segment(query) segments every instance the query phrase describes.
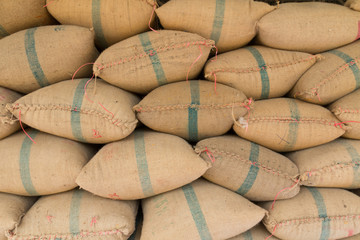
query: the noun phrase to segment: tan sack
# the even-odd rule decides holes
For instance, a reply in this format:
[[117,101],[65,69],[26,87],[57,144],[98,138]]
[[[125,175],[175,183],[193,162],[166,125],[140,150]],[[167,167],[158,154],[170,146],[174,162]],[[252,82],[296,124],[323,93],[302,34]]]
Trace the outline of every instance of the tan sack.
[[354,189],[360,188],[360,140],[353,140],[340,138],[331,142],[311,148],[293,152],[286,155],[288,157],[298,166],[300,173],[300,179],[302,185],[318,187],[328,187]]
[[279,239],[273,236],[270,237],[271,233],[267,231],[267,230],[262,223],[259,223],[259,224],[247,231],[239,235],[229,239],[227,240],[265,240],[263,239],[270,240],[279,240]]
[[345,4],[345,6],[346,6],[354,10],[359,11],[360,11],[360,1],[358,0],[347,0]]
[[224,84],[235,88],[244,92],[247,97],[251,97],[255,99],[262,99],[280,97],[286,94],[294,85],[304,72],[310,68],[320,57],[305,53],[289,51],[279,50],[261,46],[248,46],[248,47],[221,54],[211,59],[207,62],[204,70],[206,79]]
[[181,188],[149,198],[142,200],[142,206],[144,215],[144,219],[141,240],[167,240],[171,239],[182,240],[227,239],[246,231],[256,225],[264,217],[265,211],[239,195],[203,179],[199,179],[190,184],[186,185]]
[[[58,26],[47,26],[29,29],[18,32],[10,36],[0,40],[0,86],[8,88],[23,93],[29,93],[38,89],[63,80],[71,79],[73,75],[83,64],[94,62],[99,54],[94,45],[94,32],[86,28],[75,26],[56,25]],[[76,77],[91,77],[91,65],[86,65],[77,72]]]
[[346,128],[330,111],[323,107],[293,99],[287,98],[272,99],[256,101],[251,112],[243,117],[241,117],[235,122],[234,127],[235,132],[241,137],[269,148],[273,150],[282,152],[298,150],[323,144],[331,141],[339,137],[344,133]]
[[142,123],[156,131],[165,132],[179,136],[191,141],[196,142],[202,139],[223,134],[230,130],[233,123],[233,117],[237,118],[244,115],[250,110],[249,106],[252,106],[252,101],[247,100],[245,95],[240,91],[230,87],[220,84],[216,84],[216,90],[214,89],[215,85],[209,81],[193,80],[194,81],[172,83],[158,88],[149,93],[140,103],[133,108],[137,113],[137,117]]
[[8,240],[41,239],[62,239],[73,240],[77,239],[96,240],[127,240],[135,228],[135,219],[138,207],[137,201],[118,201],[102,198],[82,190],[73,190],[67,192],[41,197],[29,210],[22,220],[18,228],[12,231],[7,232]]
[[80,0],[47,0],[49,12],[62,24],[71,25],[76,25],[94,29],[96,36],[96,42],[99,47],[104,49],[117,42],[142,32],[149,30],[149,23],[151,17],[151,25],[154,20],[154,15],[152,18],[153,9],[156,4],[155,0]]
[[19,0],[0,0],[0,35],[0,39],[18,31],[30,28],[39,26],[56,24],[56,22],[51,16],[48,12],[45,6],[47,1],[43,0],[25,0],[27,1]]
[[7,231],[13,230],[17,227],[21,220],[21,219],[36,200],[36,198],[19,196],[14,195],[5,193],[0,193],[0,216],[1,214],[0,221],[0,240],[8,240],[4,233]]
[[41,132],[31,129],[26,130],[29,137],[20,131],[0,141],[0,165],[7,166],[0,169],[0,191],[27,196],[35,196],[52,194],[67,191],[77,187],[75,180],[83,167],[95,153],[95,149],[91,146]]
[[15,117],[12,116],[6,109],[6,105],[14,102],[22,96],[22,95],[18,93],[8,89],[1,87],[0,88],[0,139],[2,139],[6,137],[20,129],[20,125]]
[[[212,163],[212,167],[206,171],[203,177],[212,182],[229,189],[243,196],[252,201],[268,201],[276,199],[283,199],[290,198],[296,195],[299,191],[298,179],[299,171],[295,164],[282,155],[272,151],[255,143],[242,139],[239,136],[225,135],[221,136],[205,139],[196,144],[195,151],[205,160]],[[288,188],[288,191],[281,191]]]
[[261,17],[275,9],[275,7],[262,2],[258,2],[251,0],[171,0],[156,10],[162,26],[166,29],[170,29],[196,33],[206,38],[209,38],[215,41],[219,52],[223,52],[236,49],[249,43],[256,34],[256,23]]
[[44,132],[82,142],[95,143],[105,143],[115,141],[126,137],[135,129],[137,122],[132,107],[139,102],[139,98],[134,95],[116,87],[112,86],[100,79],[96,81],[88,79],[78,79],[65,81],[40,89],[21,98],[12,104],[8,104],[7,108],[15,116],[19,118],[28,125]]
[[346,190],[333,188],[318,188],[302,187],[298,195],[291,199],[282,200],[276,201],[273,206],[273,202],[268,202],[260,205],[269,211],[263,221],[267,229],[277,237],[286,240],[324,239],[340,239],[360,233],[360,197]]
[[76,180],[80,187],[86,190],[102,197],[128,200],[145,198],[180,187],[189,183],[200,177],[210,166],[194,152],[191,146],[183,139],[173,135],[146,130],[139,129],[134,131],[134,133],[125,139],[105,145],[83,169]]
[[205,63],[211,50],[214,46],[214,41],[206,39],[196,34],[177,31],[163,30],[155,32],[148,32],[140,34],[125,40],[114,45],[102,52],[93,67],[95,75],[114,85],[126,90],[142,94],[145,94],[158,87],[168,83],[187,80],[196,78],[202,70]]
[[304,101],[315,103],[322,105],[326,105],[352,92],[360,87],[360,62],[359,64],[360,56],[360,40],[346,46],[323,53],[324,60],[318,62],[311,67],[299,80],[291,91],[290,94],[291,97],[298,98]]
[[360,13],[343,6],[331,3],[317,2],[300,2],[298,3],[288,3],[280,4],[279,8],[261,18],[257,25],[258,28],[257,43],[274,48],[312,53],[318,53],[343,46],[357,40],[360,36],[359,27]]
[[346,131],[343,137],[348,138],[356,139],[360,139],[360,88],[333,103],[327,108],[334,113],[336,117],[349,127]]

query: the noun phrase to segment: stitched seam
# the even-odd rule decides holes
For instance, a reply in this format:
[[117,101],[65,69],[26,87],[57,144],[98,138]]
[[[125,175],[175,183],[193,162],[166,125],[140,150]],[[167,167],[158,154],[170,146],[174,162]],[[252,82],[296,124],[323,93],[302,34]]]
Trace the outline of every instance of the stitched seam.
[[145,106],[143,107],[139,106],[135,106],[133,109],[138,112],[145,112],[162,111],[181,110],[190,108],[195,109],[211,109],[215,110],[226,109],[230,109],[234,107],[248,107],[248,104],[244,103],[242,103],[236,102],[238,103],[224,104],[203,104],[199,105],[193,104],[183,104],[167,106]]
[[326,125],[342,128],[341,125],[343,123],[339,122],[331,121],[325,119],[307,118],[303,118],[298,120],[287,117],[280,118],[278,117],[264,117],[260,118],[251,118],[247,119],[248,121],[248,123],[253,122],[277,122],[288,123],[292,122],[305,123],[312,123]]
[[352,114],[356,114],[360,113],[360,109],[344,109],[340,107],[338,107],[332,111],[335,111],[339,113],[337,114],[345,113]]
[[337,170],[337,169],[346,168],[351,168],[355,166],[360,165],[360,161],[358,162],[344,162],[337,164],[330,165],[322,167],[323,168],[309,170],[302,173],[307,175],[308,173],[312,175],[308,176],[310,177],[314,174],[318,176],[320,176],[321,173],[331,172]]

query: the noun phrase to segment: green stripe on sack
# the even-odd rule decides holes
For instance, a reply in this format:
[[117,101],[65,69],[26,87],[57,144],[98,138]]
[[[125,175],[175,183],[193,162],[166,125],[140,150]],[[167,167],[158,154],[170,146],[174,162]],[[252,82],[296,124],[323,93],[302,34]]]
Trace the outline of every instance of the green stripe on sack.
[[[37,196],[39,195],[34,186],[32,182],[30,168],[30,156],[31,148],[33,143],[31,139],[29,137],[25,136],[25,138],[22,144],[20,151],[19,165],[20,169],[20,174],[22,182],[23,185],[25,189],[30,196]],[[27,134],[34,140],[36,136],[39,132],[36,130],[32,130]]]
[[108,44],[104,35],[101,20],[101,0],[92,0],[92,19],[93,27],[95,31],[96,38],[96,42],[99,44],[102,49],[104,49],[108,47]]
[[243,236],[244,238],[244,240],[253,240],[252,235],[250,230],[249,230],[245,232]]
[[186,198],[188,205],[200,236],[201,240],[211,240],[212,238],[210,233],[205,219],[199,203],[195,192],[193,188],[190,184],[183,186],[182,189]]
[[341,58],[347,63],[349,64],[349,66],[353,73],[355,78],[356,84],[355,90],[356,89],[360,87],[360,72],[359,68],[356,63],[350,65],[350,62],[354,61],[355,62],[355,59],[352,58],[348,55],[338,50],[330,50],[332,51],[328,51],[328,52],[333,54]]
[[356,149],[350,144],[348,140],[342,139],[337,140],[345,147],[352,160],[353,165],[354,163],[353,170],[354,176],[352,184],[350,187],[351,188],[358,188],[358,187],[360,184],[360,156]]
[[256,48],[252,47],[247,47],[248,51],[249,50],[256,60],[260,69],[261,80],[262,84],[261,99],[269,98],[270,86],[269,79],[266,67],[266,64],[261,54]]
[[211,39],[215,41],[217,44],[220,38],[223,24],[224,19],[225,5],[226,0],[216,0],[216,5],[214,19],[213,23],[212,32],[210,38]]
[[200,104],[200,91],[199,82],[197,81],[190,81],[191,101],[191,106],[188,107],[188,134],[190,142],[194,142],[198,141],[198,107]]
[[1,24],[0,26],[0,37],[5,37],[10,35]]
[[327,215],[326,205],[325,204],[322,196],[318,190],[318,189],[309,187],[308,189],[312,195],[314,199],[318,210],[318,214],[319,218],[322,218],[322,228],[321,233],[320,240],[328,240],[330,235],[330,220]]
[[157,53],[153,48],[149,37],[148,33],[143,33],[138,35],[142,45],[144,52],[146,52],[148,55],[152,63],[152,66],[154,70],[157,80],[159,86],[163,85],[167,83],[167,80],[161,63]]
[[135,152],[139,177],[144,196],[146,197],[154,195],[154,193],[152,185],[147,162],[145,144],[144,133],[142,130],[138,130],[134,132]]
[[80,111],[81,109],[85,91],[85,86],[88,80],[86,79],[81,79],[76,89],[74,94],[72,107],[71,112],[71,126],[73,135],[75,139],[82,142],[86,142],[86,141],[83,136],[81,126],[81,115]]
[[250,160],[252,164],[250,167],[249,171],[245,180],[241,186],[236,192],[241,195],[245,195],[252,187],[257,177],[257,176],[259,169],[259,167],[255,165],[258,161],[259,153],[259,145],[255,144],[256,143],[251,143],[251,149],[249,159]]
[[81,190],[75,190],[72,196],[71,204],[70,206],[69,225],[70,232],[72,235],[76,235],[80,234],[80,227],[79,220],[80,212],[81,200],[83,195],[83,191]]
[[292,149],[296,143],[297,142],[298,128],[300,117],[300,115],[298,107],[296,101],[292,99],[287,99],[288,105],[289,103],[290,114],[291,122],[290,120],[289,126],[287,142],[287,145],[284,147],[287,149]]
[[33,75],[40,87],[44,87],[49,85],[48,79],[46,77],[43,71],[38,58],[36,50],[35,41],[35,32],[38,28],[31,28],[26,31],[25,36],[25,41],[24,39],[26,53],[28,62]]

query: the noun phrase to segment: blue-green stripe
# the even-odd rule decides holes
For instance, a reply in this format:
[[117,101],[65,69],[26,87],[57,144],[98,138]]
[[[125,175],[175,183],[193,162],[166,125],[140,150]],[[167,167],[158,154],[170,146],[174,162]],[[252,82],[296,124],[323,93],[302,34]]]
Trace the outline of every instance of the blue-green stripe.
[[80,229],[79,220],[80,212],[81,200],[83,195],[83,191],[81,190],[75,190],[72,196],[71,204],[70,207],[69,222],[69,226],[70,232],[72,235],[76,235],[80,234]]
[[216,4],[215,13],[213,24],[212,31],[210,38],[211,39],[215,41],[215,43],[218,43],[219,40],[221,35],[224,18],[225,8],[225,4],[226,0],[216,0]]
[[[37,196],[39,195],[34,186],[32,182],[30,168],[30,155],[31,149],[33,142],[29,137],[25,136],[22,146],[20,150],[20,156],[19,160],[20,174],[22,182],[23,185],[28,194],[32,196]],[[36,139],[35,138],[38,133],[38,130],[30,130],[28,134],[32,139]]]
[[318,211],[318,215],[322,220],[322,228],[321,233],[320,240],[328,240],[330,235],[330,220],[327,215],[326,205],[325,204],[322,196],[318,189],[309,187],[308,189],[312,195],[315,201]]
[[0,27],[0,37],[6,37],[6,36],[10,35],[1,24]]
[[356,63],[350,65],[349,63],[353,61],[355,62],[355,59],[344,53],[338,50],[332,50],[328,52],[331,53],[341,58],[347,63],[349,64],[349,66],[353,73],[355,78],[356,84],[356,86],[354,90],[360,87],[360,72],[359,68]]
[[298,128],[300,117],[300,115],[298,107],[296,101],[293,99],[287,99],[290,111],[290,116],[292,120],[290,121],[289,126],[287,142],[287,144],[285,147],[286,150],[291,150],[295,145],[297,141],[298,132]]
[[134,134],[135,152],[139,177],[144,196],[146,197],[154,195],[154,193],[153,189],[149,172],[147,159],[146,156],[145,142],[144,135],[144,131],[140,130],[138,130],[134,132]]
[[157,52],[153,49],[152,44],[149,37],[148,33],[143,33],[138,35],[144,51],[147,53],[152,63],[153,69],[155,73],[157,80],[159,86],[166,84],[167,82],[166,76],[159,58]]
[[199,203],[195,192],[193,188],[190,184],[183,186],[182,189],[186,198],[188,205],[200,236],[201,240],[211,240],[212,238],[210,233],[204,216]]
[[76,89],[74,94],[72,107],[71,112],[71,126],[73,135],[75,139],[82,142],[86,142],[86,141],[83,136],[81,126],[81,115],[80,111],[81,109],[85,91],[85,86],[88,80],[86,79],[81,79]]
[[191,100],[191,104],[188,108],[188,133],[189,139],[192,143],[198,141],[198,108],[200,104],[200,92],[199,81],[190,81]]
[[95,31],[96,41],[100,48],[104,49],[108,47],[108,44],[104,35],[104,34],[101,21],[101,0],[92,0],[92,19],[93,27]]
[[256,48],[252,47],[248,47],[247,49],[249,50],[256,60],[260,69],[261,80],[262,84],[261,99],[269,98],[270,86],[269,79],[267,71],[266,64],[261,54]]
[[351,184],[350,188],[359,188],[360,184],[360,156],[359,154],[352,144],[350,144],[350,140],[340,139],[339,138],[339,143],[343,145],[346,149],[352,160],[353,165],[354,163],[353,170],[353,175],[354,173],[352,185]]
[[39,85],[39,86],[44,87],[49,85],[48,79],[46,77],[43,71],[38,58],[36,50],[35,41],[35,32],[38,28],[31,28],[26,31],[25,36],[25,42],[24,40],[25,45],[25,49],[29,65],[30,68],[34,77]]
[[255,144],[256,143],[251,143],[251,147],[249,159],[250,160],[252,164],[245,180],[241,186],[236,192],[240,194],[241,195],[245,195],[252,187],[257,177],[258,171],[259,171],[259,167],[256,164],[258,163],[259,151],[259,145]]

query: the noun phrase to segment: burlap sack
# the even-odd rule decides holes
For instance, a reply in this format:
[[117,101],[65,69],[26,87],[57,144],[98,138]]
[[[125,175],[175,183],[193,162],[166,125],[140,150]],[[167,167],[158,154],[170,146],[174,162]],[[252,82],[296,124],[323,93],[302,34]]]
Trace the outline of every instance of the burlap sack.
[[195,150],[203,159],[213,163],[211,168],[202,176],[210,181],[234,191],[252,201],[268,201],[276,199],[284,199],[294,197],[299,191],[300,187],[296,182],[298,181],[299,171],[295,164],[285,157],[279,154],[257,144],[242,139],[237,136],[227,135],[205,139],[197,143]]
[[18,228],[13,231],[9,231],[7,234],[9,240],[39,239],[64,239],[71,240],[75,239],[98,240],[126,240],[134,230],[135,226],[135,218],[138,207],[137,201],[118,201],[102,198],[82,190],[73,190],[68,192],[42,197],[32,206],[22,220]]
[[75,179],[85,165],[95,153],[93,147],[31,129],[27,129],[26,131],[34,142],[22,132],[16,133],[0,141],[0,165],[7,166],[0,169],[0,191],[19,195],[30,196],[47,195],[67,191],[76,187]]
[[110,85],[100,79],[89,82],[89,79],[78,79],[65,81],[40,89],[21,98],[13,104],[8,104],[7,108],[15,117],[20,118],[23,122],[32,127],[48,133],[82,142],[95,143],[105,143],[115,141],[126,137],[135,129],[137,122],[132,107],[139,102],[139,98],[134,95],[116,87]]
[[263,221],[268,231],[273,232],[274,236],[286,240],[323,239],[340,239],[360,233],[360,198],[354,194],[345,190],[332,188],[328,189],[324,188],[310,188],[302,187],[298,195],[291,199],[277,201],[271,210],[272,202],[268,202],[260,205],[269,211]]
[[97,195],[108,198],[131,200],[148,197],[180,187],[189,183],[200,177],[210,166],[197,155],[189,144],[182,138],[168,134],[154,132],[147,130],[136,130],[132,135],[120,141],[108,144],[101,149],[95,156],[83,169],[76,180],[76,183],[82,188]]
[[347,127],[339,122],[339,121],[330,111],[323,107],[313,104],[303,102],[298,100],[287,98],[276,98],[278,99],[261,100],[256,102],[251,112],[243,117],[241,117],[235,122],[234,127],[235,132],[241,137],[262,145],[276,151],[283,152],[298,150],[323,144],[331,141],[341,136]]
[[0,39],[18,31],[34,27],[45,25],[49,25],[56,24],[56,22],[51,16],[48,12],[45,6],[47,1],[43,0],[25,0],[27,1],[19,0],[0,0],[0,35]]
[[0,139],[2,139],[6,137],[20,129],[20,125],[17,121],[17,119],[10,114],[6,109],[6,104],[9,104],[14,102],[22,96],[22,95],[18,93],[8,89],[0,87]]
[[93,68],[95,75],[99,76],[106,81],[123,89],[142,94],[145,94],[162,85],[173,82],[196,78],[202,70],[205,63],[211,50],[214,46],[214,42],[206,39],[195,34],[177,31],[163,30],[156,32],[149,32],[143,33],[125,40],[109,48],[102,52],[96,61]]
[[21,219],[36,200],[36,198],[18,196],[10,194],[4,193],[0,193],[0,216],[1,214],[0,221],[0,240],[7,240],[7,237],[5,236],[5,232],[10,230],[14,230],[19,223]]
[[256,39],[259,44],[275,48],[289,50],[306,52],[311,53],[318,53],[339,47],[350,43],[356,40],[360,37],[359,27],[360,13],[343,6],[329,3],[319,2],[302,2],[298,3],[288,3],[280,4],[279,8],[261,18],[257,25],[258,29],[258,33]]
[[360,188],[360,140],[341,139],[341,138],[319,146],[290,153],[286,155],[298,166],[300,173],[300,179],[302,185],[318,187],[325,187],[344,188],[351,189]]
[[279,240],[279,239],[273,236],[270,237],[271,233],[268,231],[267,230],[261,222],[260,224],[259,224],[247,231],[239,235],[229,239],[227,240],[265,240],[263,239],[270,240]]
[[[125,0],[108,0],[104,1],[98,0],[79,0],[75,1],[69,0],[47,0],[49,13],[50,12],[61,24],[76,25],[94,29],[96,36],[96,42],[99,47],[104,49],[113,44],[137,34],[149,30],[149,24],[156,1],[154,0],[133,0],[129,1]],[[154,13],[151,20],[151,24],[154,22]]]
[[265,211],[239,195],[200,178],[199,180],[175,190],[142,200],[142,206],[144,214],[144,222],[141,236],[141,240],[166,240],[173,239],[180,240],[221,239],[226,239],[237,235],[248,230],[260,222],[264,215]]
[[328,108],[331,111],[335,114],[335,116],[345,124],[351,128],[347,129],[343,137],[355,139],[360,139],[360,107],[359,102],[360,104],[360,89],[359,89],[351,93],[331,104]]
[[352,92],[360,87],[360,62],[359,64],[360,56],[360,40],[346,46],[323,53],[322,55],[325,59],[318,62],[307,71],[299,80],[291,91],[289,96],[306,101],[323,105],[328,104]]
[[252,101],[246,100],[246,96],[240,91],[230,87],[220,84],[216,84],[216,92],[214,89],[215,84],[208,81],[203,81],[193,80],[195,81],[173,83],[159,87],[151,92],[137,105],[133,108],[137,113],[138,119],[147,126],[157,131],[169,133],[182,137],[193,142],[209,137],[221,135],[230,130],[233,123],[233,116],[237,118],[244,115],[248,111],[250,104],[252,107]]
[[166,29],[172,29],[196,33],[206,38],[209,38],[215,41],[219,52],[223,52],[236,49],[245,45],[250,42],[252,38],[256,35],[256,22],[262,17],[276,8],[261,2],[255,2],[252,0],[229,0],[225,1],[221,0],[173,0],[168,2],[156,10],[158,16],[162,25]]
[[256,99],[262,99],[280,97],[286,94],[294,85],[301,75],[313,65],[320,56],[316,56],[305,53],[289,51],[279,50],[261,46],[250,46],[248,47],[221,54],[207,62],[204,70],[205,74],[205,78],[212,81],[216,81],[243,91],[246,96]]
[[[94,62],[99,54],[94,45],[94,31],[82,27],[58,25],[59,26],[47,26],[29,29],[18,32],[10,36],[0,40],[0,86],[24,93],[28,93],[48,85],[71,78],[75,71],[81,67],[84,63]],[[87,65],[81,69],[76,75],[76,77],[91,77],[91,66]]]
[[345,4],[345,6],[346,6],[354,10],[359,11],[360,11],[360,1],[358,0],[347,0]]

